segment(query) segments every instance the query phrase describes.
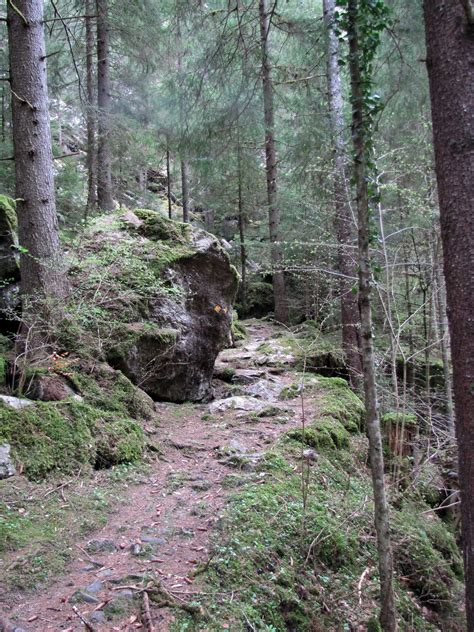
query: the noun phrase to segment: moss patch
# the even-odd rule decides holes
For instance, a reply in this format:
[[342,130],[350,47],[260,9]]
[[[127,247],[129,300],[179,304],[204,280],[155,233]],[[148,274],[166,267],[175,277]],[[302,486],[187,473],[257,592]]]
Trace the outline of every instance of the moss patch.
[[415,414],[408,413],[394,412],[388,412],[383,415],[380,420],[382,425],[392,424],[400,426],[412,426],[412,427],[417,425],[417,419]]
[[348,431],[355,432],[362,429],[365,415],[364,405],[360,398],[349,388],[348,384],[344,379],[336,377],[319,377],[317,382],[322,391],[322,400],[321,415],[334,417],[339,420]]
[[175,221],[168,218],[162,213],[147,209],[134,209],[134,214],[142,221],[142,225],[138,228],[138,232],[146,237],[154,240],[165,241],[171,240],[180,243],[189,243],[190,239],[189,235],[190,229],[188,224]]
[[119,418],[113,413],[95,408],[88,404],[74,401],[39,403],[20,410],[12,409],[0,403],[0,412],[2,419],[0,430],[0,442],[5,441],[12,445],[12,454],[20,469],[29,479],[38,480],[55,470],[71,472],[81,467],[108,467],[120,463],[139,460],[145,445],[144,433],[138,423],[129,418]]
[[231,326],[232,328],[232,333],[234,341],[239,341],[247,339],[248,335],[245,325],[239,320],[238,313],[234,309],[232,322]]
[[2,194],[0,197],[0,213],[4,215],[11,231],[16,232],[18,226],[18,222],[16,212],[16,202],[11,198]]
[[286,435],[290,438],[298,441],[306,445],[320,450],[327,449],[347,449],[349,446],[349,433],[338,420],[330,417],[324,417],[314,421],[304,430],[300,428],[289,431]]

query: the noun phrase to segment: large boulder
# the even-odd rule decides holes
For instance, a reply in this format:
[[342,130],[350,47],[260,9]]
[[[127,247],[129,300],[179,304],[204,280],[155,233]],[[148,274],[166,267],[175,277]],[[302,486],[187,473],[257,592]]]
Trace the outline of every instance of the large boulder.
[[139,209],[132,212],[98,218],[90,228],[72,268],[72,278],[80,294],[87,294],[87,317],[91,335],[95,332],[107,361],[155,399],[178,402],[207,400],[212,396],[211,383],[215,359],[220,350],[228,343],[232,317],[232,305],[238,282],[238,275],[216,237],[199,229],[167,219],[162,213]]

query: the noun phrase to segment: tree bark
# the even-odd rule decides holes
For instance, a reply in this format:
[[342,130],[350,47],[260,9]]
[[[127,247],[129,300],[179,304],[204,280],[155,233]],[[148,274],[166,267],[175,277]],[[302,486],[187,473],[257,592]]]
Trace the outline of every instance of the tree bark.
[[168,213],[169,219],[172,219],[172,207],[171,184],[171,176],[170,151],[168,142],[167,141],[166,156],[166,162],[167,184],[167,191],[168,209]]
[[434,263],[435,267],[434,275],[436,296],[436,305],[438,325],[438,334],[440,342],[440,348],[442,357],[446,403],[447,429],[450,438],[454,437],[455,433],[454,426],[454,409],[449,352],[449,335],[447,318],[446,297],[444,282],[439,263],[436,259]]
[[37,299],[42,303],[40,310],[45,317],[51,317],[60,307],[56,302],[64,298],[67,288],[64,263],[59,236],[55,201],[54,174],[47,86],[46,59],[43,23],[43,0],[15,0],[15,9],[9,1],[7,15],[12,97],[13,133],[19,242],[22,249],[20,259],[21,285],[26,311],[26,323],[28,327],[28,304]]
[[2,142],[5,142],[6,138],[6,105],[5,88],[3,84],[2,88],[2,92],[1,115],[1,134]]
[[351,384],[355,389],[360,386],[362,371],[362,364],[360,350],[360,320],[357,297],[352,291],[353,280],[356,276],[356,267],[353,254],[354,238],[352,226],[353,220],[346,189],[346,170],[347,158],[345,146],[344,131],[343,98],[340,73],[338,61],[339,55],[339,41],[334,29],[335,25],[335,0],[323,0],[324,17],[326,29],[328,99],[330,124],[334,155],[333,188],[335,211],[335,222],[338,245],[338,261],[340,302],[341,308],[342,338],[343,351],[349,369]]
[[364,112],[364,99],[360,58],[358,26],[359,0],[348,0],[348,35],[350,51],[349,60],[352,102],[352,134],[354,150],[354,171],[356,186],[358,226],[359,276],[359,304],[361,323],[362,357],[367,433],[369,441],[369,451],[374,495],[375,523],[379,563],[381,611],[380,622],[385,632],[393,632],[397,630],[397,623],[393,587],[393,560],[390,536],[389,508],[385,487],[384,464],[376,388],[371,303],[371,276],[369,206],[366,122]]
[[181,178],[182,198],[182,202],[183,222],[189,223],[189,203],[188,174],[188,162],[185,160],[181,160]]
[[242,153],[242,149],[240,139],[240,132],[238,128],[237,137],[237,175],[238,197],[237,201],[238,205],[238,223],[240,242],[241,275],[240,294],[241,303],[245,313],[247,298],[247,278],[246,274],[247,260],[247,253],[245,239],[245,217],[243,195]]
[[87,98],[86,127],[87,125],[87,156],[86,160],[88,175],[88,193],[86,211],[86,218],[90,211],[94,209],[97,203],[97,174],[96,115],[97,104],[94,77],[94,42],[93,19],[93,0],[85,0],[85,7],[86,15],[85,19],[86,41],[86,76]]
[[272,278],[275,308],[275,317],[278,322],[289,323],[289,316],[287,294],[283,266],[283,252],[280,237],[280,212],[277,200],[277,161],[275,135],[273,89],[269,56],[269,42],[270,18],[266,0],[259,0],[260,34],[261,53],[262,57],[261,67],[263,87],[266,169],[267,195],[272,272]]
[[97,197],[98,206],[104,210],[112,210],[114,206],[113,198],[111,165],[110,142],[110,84],[109,61],[109,37],[108,14],[108,0],[96,0],[97,14],[97,56],[98,60],[97,73],[98,117],[98,149],[97,160],[98,164]]
[[428,69],[433,125],[436,173],[437,177],[449,325],[451,338],[456,426],[459,456],[459,479],[461,496],[462,539],[464,555],[467,623],[469,632],[474,631],[474,461],[472,457],[474,453],[474,342],[474,198],[472,186],[472,175],[474,171],[474,75],[474,28],[459,0],[424,0]]

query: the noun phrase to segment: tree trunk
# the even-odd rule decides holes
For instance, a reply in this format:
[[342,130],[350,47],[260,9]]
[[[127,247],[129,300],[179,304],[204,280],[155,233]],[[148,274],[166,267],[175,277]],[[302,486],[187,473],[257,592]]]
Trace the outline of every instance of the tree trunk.
[[172,207],[171,184],[171,177],[170,154],[169,145],[167,141],[166,156],[166,163],[167,185],[167,191],[168,209],[168,213],[169,219],[172,219]]
[[3,144],[6,140],[6,107],[5,88],[3,84],[2,86],[2,93],[1,116],[1,135]]
[[279,235],[280,227],[280,213],[277,201],[277,163],[275,135],[273,89],[269,56],[269,41],[270,19],[265,0],[259,0],[260,34],[262,61],[261,69],[262,73],[264,113],[267,196],[269,223],[269,232],[271,252],[272,276],[275,307],[275,317],[278,322],[289,323],[288,303],[283,266],[283,253]]
[[369,244],[370,238],[369,213],[367,138],[359,43],[358,24],[358,0],[348,0],[348,16],[349,20],[348,33],[350,52],[349,59],[352,100],[352,134],[354,150],[354,171],[356,186],[358,222],[359,278],[359,304],[361,323],[362,357],[367,431],[374,496],[375,518],[381,590],[381,606],[380,621],[384,632],[394,632],[397,628],[393,586],[393,560],[390,537],[389,507],[386,494],[384,474],[384,462],[377,399],[374,357],[374,347],[372,334],[371,291],[371,265]]
[[464,555],[467,623],[469,632],[474,631],[474,461],[472,457],[474,452],[474,331],[474,201],[471,176],[474,172],[474,110],[472,106],[474,102],[474,25],[459,0],[424,0],[424,7],[428,66],[433,124],[436,172],[439,198],[449,325],[451,338],[456,426],[459,455],[459,479],[461,495],[462,537]]
[[98,115],[98,150],[97,159],[98,165],[97,198],[98,206],[104,210],[112,210],[114,206],[112,188],[111,160],[109,136],[110,132],[110,87],[109,64],[109,38],[108,15],[108,0],[96,0],[97,14],[97,56],[98,60],[97,73]]
[[237,144],[237,173],[238,196],[238,223],[240,242],[241,275],[240,294],[241,303],[245,312],[246,308],[247,294],[247,280],[246,276],[247,258],[247,253],[245,241],[245,218],[243,196],[242,155],[242,151],[240,139],[240,134],[238,129]]
[[40,312],[47,317],[61,308],[53,302],[64,297],[66,290],[65,270],[59,236],[55,202],[54,177],[46,70],[46,58],[43,25],[43,0],[15,0],[15,8],[8,2],[8,29],[12,98],[13,133],[19,242],[22,249],[20,260],[21,286],[26,308],[30,300],[38,299],[50,303]]
[[90,211],[94,209],[97,203],[97,157],[96,134],[96,92],[94,82],[94,43],[93,20],[93,0],[86,0],[85,5],[86,16],[85,20],[86,40],[86,70],[87,104],[86,120],[87,132],[87,159],[86,159],[88,175],[88,193],[86,211],[86,218]]
[[360,351],[360,321],[357,296],[352,293],[353,280],[356,276],[356,267],[352,248],[354,244],[352,225],[353,221],[346,188],[346,164],[347,160],[344,135],[343,98],[338,60],[339,54],[339,41],[335,31],[335,0],[323,0],[324,17],[326,28],[328,98],[330,122],[334,156],[333,189],[335,212],[335,222],[338,244],[338,262],[342,331],[342,343],[344,355],[349,369],[352,386],[356,388],[360,385],[360,377],[362,373],[362,365]]
[[183,222],[189,223],[189,203],[188,174],[188,162],[185,160],[181,160],[181,175],[182,197],[182,202]]
[[439,263],[436,259],[434,275],[436,295],[436,303],[438,327],[438,333],[440,341],[440,347],[442,358],[446,401],[447,431],[450,438],[454,437],[454,410],[449,353],[449,336],[446,305],[446,297],[444,283],[441,272]]

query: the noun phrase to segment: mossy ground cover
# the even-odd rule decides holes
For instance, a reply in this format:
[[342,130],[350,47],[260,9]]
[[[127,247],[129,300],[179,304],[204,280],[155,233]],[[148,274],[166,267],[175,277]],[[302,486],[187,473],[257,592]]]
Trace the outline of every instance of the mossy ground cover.
[[359,397],[352,392],[344,379],[335,377],[331,378],[306,374],[300,374],[297,379],[282,390],[280,398],[284,400],[293,399],[297,397],[310,398],[318,402],[317,414],[307,421],[304,427],[295,428],[288,433],[289,437],[318,450],[349,448],[350,433],[356,433],[363,427],[364,407]]
[[[228,629],[234,632],[253,630],[269,632],[348,630],[376,624],[378,593],[376,553],[370,473],[366,465],[367,441],[359,434],[348,435],[351,444],[331,442],[311,465],[301,460],[301,443],[287,438],[281,441],[259,465],[255,476],[237,484],[224,513],[219,531],[215,537],[210,563],[203,573],[202,596],[196,587],[196,600],[208,614],[205,620],[197,621],[180,614],[173,625],[173,632]],[[396,574],[396,592],[401,631],[462,630],[462,570],[460,554],[451,529],[414,494],[403,497],[392,510]],[[365,570],[361,594],[358,587]]]

